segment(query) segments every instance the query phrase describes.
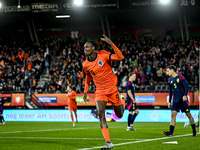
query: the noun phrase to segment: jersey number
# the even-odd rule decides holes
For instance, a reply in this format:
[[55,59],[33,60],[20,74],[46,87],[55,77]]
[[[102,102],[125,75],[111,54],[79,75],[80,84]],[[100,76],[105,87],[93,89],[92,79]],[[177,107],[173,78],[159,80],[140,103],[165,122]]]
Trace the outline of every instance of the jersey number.
[[118,105],[119,99],[119,94],[116,94],[117,103]]
[[90,70],[90,73],[93,77],[95,74],[93,70]]
[[174,88],[177,88],[177,86],[175,82],[174,84]]

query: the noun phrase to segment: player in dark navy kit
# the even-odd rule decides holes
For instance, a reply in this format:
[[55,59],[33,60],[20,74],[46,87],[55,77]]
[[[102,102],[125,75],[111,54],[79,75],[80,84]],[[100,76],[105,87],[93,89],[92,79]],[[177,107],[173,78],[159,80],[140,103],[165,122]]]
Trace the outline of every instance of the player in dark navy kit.
[[[5,121],[3,115],[3,110],[4,106],[3,106],[5,102],[4,98],[1,97],[1,92],[0,95],[0,124],[4,125],[5,123]],[[2,123],[2,121],[3,121],[3,122]]]
[[[163,131],[163,133],[167,136],[173,136],[174,129],[176,122],[176,116],[180,109],[183,112],[185,112],[190,121],[192,128],[193,132],[193,136],[196,136],[196,129],[195,125],[194,120],[190,112],[189,101],[188,103],[187,94],[189,89],[188,84],[185,78],[181,75],[176,73],[175,70],[175,66],[172,65],[167,67],[167,72],[169,76],[171,76],[168,80],[170,92],[169,90],[169,99],[168,108],[171,108],[171,116],[170,131],[168,132]],[[173,97],[172,95],[173,93]]]
[[[136,103],[135,96],[135,86],[132,82],[136,80],[136,76],[135,72],[131,72],[130,74],[129,72],[129,81],[127,81],[126,86],[127,102],[127,106],[129,113],[128,118],[128,122],[127,131],[135,131],[135,129],[133,127],[133,123],[136,117],[139,113],[139,111],[138,107]],[[133,111],[135,111],[134,115],[133,112]]]

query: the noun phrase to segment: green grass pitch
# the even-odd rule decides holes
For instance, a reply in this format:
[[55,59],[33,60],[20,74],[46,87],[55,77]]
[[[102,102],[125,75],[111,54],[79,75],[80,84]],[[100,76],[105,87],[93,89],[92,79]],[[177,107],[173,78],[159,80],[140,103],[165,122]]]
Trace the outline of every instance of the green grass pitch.
[[[0,125],[0,150],[83,150],[98,149],[105,144],[101,131],[99,123],[86,123],[80,122],[76,124],[76,127],[72,127],[72,123],[68,122],[6,122],[6,125]],[[137,131],[126,131],[127,123],[108,122],[111,140],[114,145],[114,150],[200,150],[200,134],[198,134],[196,138],[191,136],[192,130],[190,126],[186,129],[183,128],[184,123],[177,123],[175,129],[174,135],[176,136],[171,138],[166,136],[161,132],[169,129],[169,123],[134,123],[134,127]],[[171,142],[176,140],[178,144],[163,144],[163,142]],[[199,130],[197,127],[197,133]]]

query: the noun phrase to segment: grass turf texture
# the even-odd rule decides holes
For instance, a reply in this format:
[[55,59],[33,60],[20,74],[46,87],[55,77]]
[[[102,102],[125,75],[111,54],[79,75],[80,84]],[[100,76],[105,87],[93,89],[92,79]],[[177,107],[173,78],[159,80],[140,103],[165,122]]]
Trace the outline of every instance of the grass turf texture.
[[[72,127],[72,123],[68,122],[64,123],[65,122],[6,122],[6,125],[0,125],[0,150],[21,150],[25,149],[38,150],[73,150],[103,146],[105,143],[104,139],[103,139],[99,123],[84,123],[82,122],[76,123],[76,127]],[[169,123],[134,123],[134,127],[137,131],[126,131],[127,123],[108,122],[111,141],[115,145],[114,150],[177,150],[188,149],[192,150],[196,150],[200,149],[200,134],[197,135],[197,137],[192,137],[191,135],[180,137],[175,137],[182,135],[191,134],[192,130],[189,125],[187,130],[183,128],[184,123],[177,123],[174,134],[176,136],[172,138],[167,137],[161,132],[169,130]],[[163,142],[170,142],[172,141],[177,141],[179,144],[163,144]],[[149,141],[142,141],[150,139],[153,139]],[[125,145],[119,144],[121,143],[125,143]],[[96,149],[101,149],[99,148],[93,148]]]

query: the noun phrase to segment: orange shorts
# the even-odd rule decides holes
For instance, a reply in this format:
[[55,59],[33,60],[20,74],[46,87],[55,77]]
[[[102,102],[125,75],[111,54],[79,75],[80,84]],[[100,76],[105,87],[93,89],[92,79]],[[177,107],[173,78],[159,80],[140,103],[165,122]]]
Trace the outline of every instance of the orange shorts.
[[111,94],[97,93],[95,95],[95,100],[98,101],[106,101],[106,102],[110,103],[115,106],[120,106],[122,104],[121,101],[121,100],[118,90],[117,91]]
[[76,112],[77,110],[77,106],[75,105],[68,105],[70,111],[72,111]]

